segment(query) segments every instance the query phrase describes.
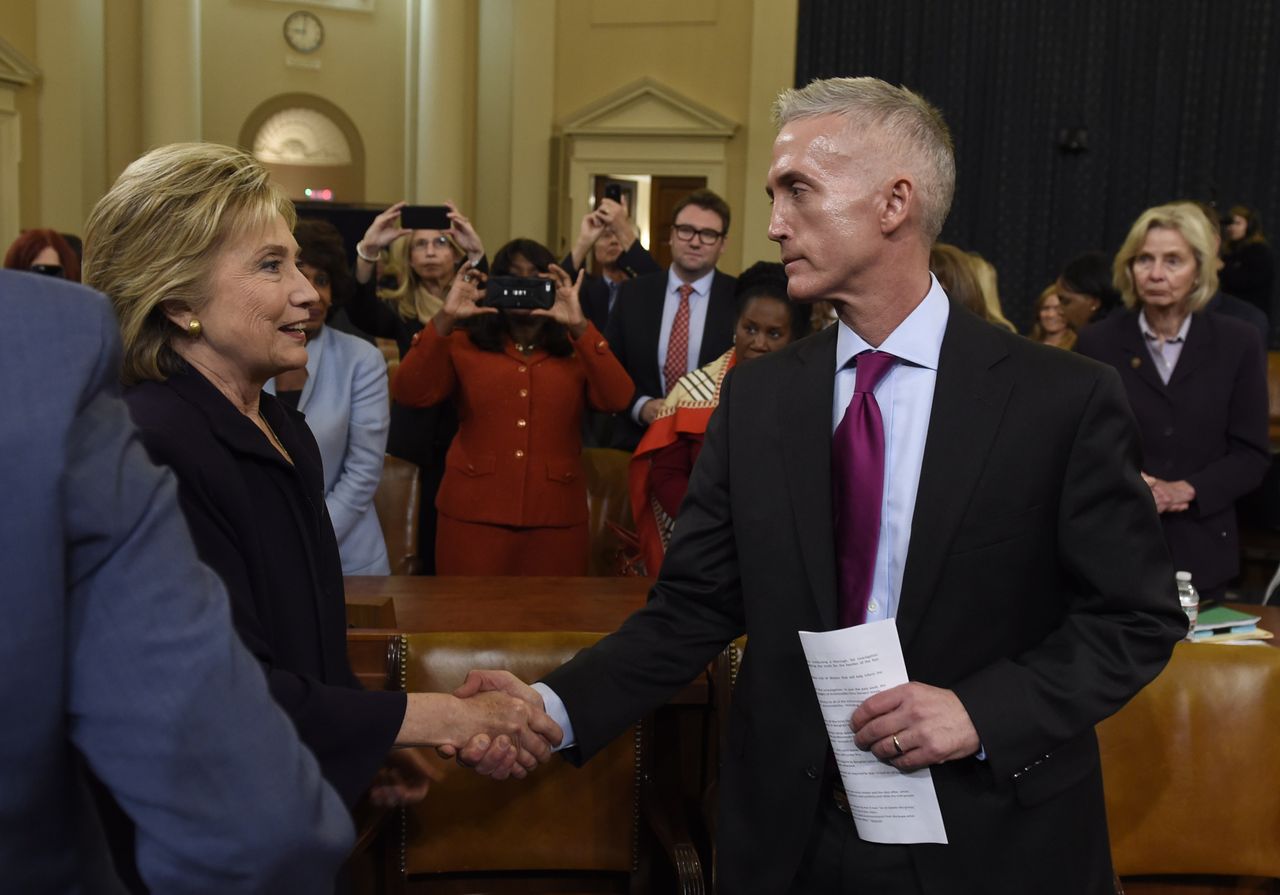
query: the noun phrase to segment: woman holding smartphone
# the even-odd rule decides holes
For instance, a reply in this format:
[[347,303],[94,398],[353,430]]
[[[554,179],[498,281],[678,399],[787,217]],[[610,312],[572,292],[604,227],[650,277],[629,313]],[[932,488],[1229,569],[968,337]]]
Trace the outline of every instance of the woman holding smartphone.
[[[355,295],[346,305],[351,322],[369,335],[395,340],[402,360],[415,336],[440,309],[459,266],[466,260],[479,270],[487,268],[483,243],[468,219],[449,202],[443,219],[425,221],[445,226],[415,229],[402,226],[401,212],[411,207],[400,201],[376,216],[356,248]],[[411,408],[393,400],[386,452],[420,466],[422,489],[419,518],[419,554],[424,574],[435,574],[436,509],[434,500],[444,473],[444,455],[457,431],[457,417],[452,401],[429,407]],[[390,283],[380,290],[377,273],[380,262]],[[419,223],[410,214],[409,223]]]
[[584,315],[578,298],[582,273],[574,280],[554,264],[550,251],[532,240],[517,239],[502,248],[494,258],[494,275],[525,277],[550,276],[556,284],[555,304],[548,310],[498,310],[484,303],[486,277],[465,264],[439,311],[417,337],[392,384],[395,400],[412,407],[433,406],[452,399],[458,407],[459,431],[448,451],[447,467],[438,497],[437,572],[450,575],[586,575],[589,549],[585,476],[582,464],[582,418],[587,407],[608,412],[626,409],[634,384],[594,325]]

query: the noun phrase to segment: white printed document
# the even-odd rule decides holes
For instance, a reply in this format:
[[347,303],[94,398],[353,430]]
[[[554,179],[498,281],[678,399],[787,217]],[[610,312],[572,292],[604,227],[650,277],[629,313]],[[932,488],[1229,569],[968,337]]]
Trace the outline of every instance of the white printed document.
[[853,713],[865,699],[881,691],[909,682],[895,621],[890,619],[833,631],[799,633],[836,760],[859,837],[865,841],[890,844],[948,843],[930,770],[926,768],[906,773],[857,748],[849,722]]

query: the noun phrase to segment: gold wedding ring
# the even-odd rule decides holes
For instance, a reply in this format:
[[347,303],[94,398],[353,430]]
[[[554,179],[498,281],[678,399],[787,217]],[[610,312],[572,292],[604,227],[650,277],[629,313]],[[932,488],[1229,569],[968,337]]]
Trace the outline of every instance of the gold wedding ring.
[[898,737],[895,733],[891,738],[894,747],[898,756],[904,755],[904,750],[901,745],[899,741]]

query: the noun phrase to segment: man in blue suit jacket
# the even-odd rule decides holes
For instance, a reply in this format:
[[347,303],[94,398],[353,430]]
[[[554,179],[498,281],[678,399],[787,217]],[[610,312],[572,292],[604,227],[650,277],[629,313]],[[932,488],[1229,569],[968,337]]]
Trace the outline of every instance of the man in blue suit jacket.
[[136,826],[136,859],[139,876],[151,890],[165,893],[326,891],[353,838],[350,818],[285,716],[269,696],[261,670],[232,631],[227,598],[219,580],[198,561],[177,503],[173,475],[150,464],[119,395],[120,348],[116,322],[102,296],[62,280],[0,270],[0,373],[8,394],[0,414],[0,490],[6,504],[0,518],[0,668],[0,699],[8,721],[0,731],[0,877],[7,892],[120,892],[105,846],[104,829],[89,799],[88,776],[100,780]]

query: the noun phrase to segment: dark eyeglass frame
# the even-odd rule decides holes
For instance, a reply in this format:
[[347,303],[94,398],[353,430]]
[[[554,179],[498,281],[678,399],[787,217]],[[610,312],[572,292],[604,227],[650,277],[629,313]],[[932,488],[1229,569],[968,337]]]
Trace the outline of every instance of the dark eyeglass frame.
[[56,277],[60,278],[64,278],[64,268],[60,265],[38,264],[33,264],[28,269],[28,271],[36,274]]
[[714,245],[725,236],[724,232],[714,230],[710,228],[696,228],[686,224],[675,224],[671,226],[671,233],[683,242],[692,242],[696,235],[701,244],[708,246]]

